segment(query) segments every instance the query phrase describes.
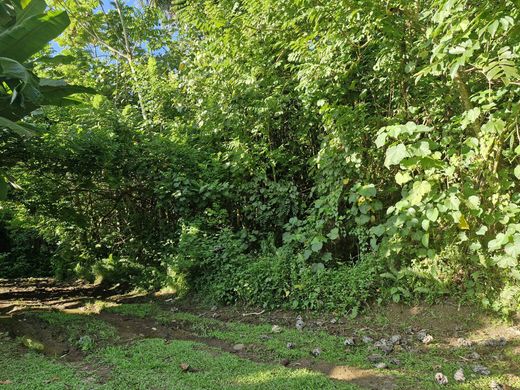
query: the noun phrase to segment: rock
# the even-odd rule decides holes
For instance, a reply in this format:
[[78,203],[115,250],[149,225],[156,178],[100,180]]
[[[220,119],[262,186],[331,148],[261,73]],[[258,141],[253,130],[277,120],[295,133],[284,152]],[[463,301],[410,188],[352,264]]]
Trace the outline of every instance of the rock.
[[286,346],[287,346],[288,349],[294,349],[296,347],[294,343],[290,342],[288,342]]
[[217,306],[213,305],[215,306],[212,306],[210,310],[214,312],[218,309]]
[[378,363],[382,361],[383,359],[383,357],[379,354],[372,354],[367,357],[368,361],[372,363]]
[[233,347],[233,351],[235,352],[239,352],[243,350],[244,350],[245,346],[244,344],[238,343],[240,344],[235,344]]
[[398,335],[398,334],[390,337],[389,342],[394,345],[397,345],[401,343],[402,339],[401,335]]
[[334,318],[330,320],[331,325],[332,324],[336,324],[337,323],[337,319],[335,318]]
[[503,347],[507,344],[507,340],[503,337],[498,337],[500,338],[490,339],[484,340],[482,344],[485,346],[492,347]]
[[259,337],[262,341],[266,341],[272,338],[271,336],[264,334],[260,335]]
[[371,337],[367,336],[363,336],[362,338],[362,342],[366,344],[369,344],[373,342],[373,339]]
[[282,332],[282,328],[281,327],[277,325],[273,325],[271,331],[273,333],[280,333]]
[[317,322],[316,320],[316,324],[318,327],[322,327],[324,325],[324,321],[320,320],[318,320]]
[[380,339],[380,340],[374,343],[374,346],[382,351],[386,354],[388,354],[392,352],[394,348],[393,345],[388,340],[384,339]]
[[281,365],[285,366],[285,367],[289,365],[290,363],[289,359],[284,358],[284,360],[283,358],[280,362]]
[[215,312],[215,313],[212,314],[212,318],[219,318],[220,316],[220,314]]
[[490,375],[491,372],[490,372],[489,368],[483,365],[478,364],[474,366],[473,367],[473,371],[478,374],[486,376]]
[[460,368],[455,372],[454,376],[454,380],[457,382],[463,382],[465,381],[465,377],[464,372],[462,368]]
[[426,331],[424,330],[419,330],[421,331],[417,332],[416,337],[418,340],[422,342],[423,340],[427,335]]
[[448,383],[448,378],[442,373],[439,372],[435,374],[435,379],[438,384],[443,385],[447,385]]
[[321,353],[321,349],[317,347],[318,348],[314,348],[311,352],[311,355],[315,357],[318,357]]
[[400,367],[399,366],[403,365],[402,364],[400,360],[398,360],[400,359],[394,358],[390,360],[390,364]]
[[382,362],[375,364],[375,368],[380,369],[387,369],[388,367],[388,365],[386,363]]
[[432,336],[428,334],[429,335],[427,335],[422,339],[422,343],[426,345],[430,344],[433,340],[434,340]]
[[509,389],[509,386],[504,385],[495,381],[492,381],[490,384],[490,389],[493,390],[505,390]]
[[301,331],[305,326],[305,324],[301,316],[298,316],[296,320],[296,324],[295,325],[296,329],[300,330]]
[[477,352],[474,351],[472,352],[468,355],[468,357],[471,361],[472,360],[479,360],[481,356]]
[[473,342],[464,338],[458,338],[456,344],[457,346],[462,347],[471,347],[473,344]]
[[355,339],[352,337],[347,337],[346,339],[345,337],[344,344],[346,346],[355,346]]

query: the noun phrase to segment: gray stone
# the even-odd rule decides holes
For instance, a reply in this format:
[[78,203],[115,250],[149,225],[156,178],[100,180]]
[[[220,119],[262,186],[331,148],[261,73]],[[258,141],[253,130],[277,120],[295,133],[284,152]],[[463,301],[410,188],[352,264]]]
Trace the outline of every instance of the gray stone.
[[398,334],[390,337],[389,342],[394,345],[399,344],[401,344],[402,339],[401,335],[398,335]]
[[305,327],[305,322],[303,320],[301,316],[298,316],[296,320],[296,324],[295,325],[296,329],[301,330]]
[[430,335],[428,334],[421,340],[423,344],[427,345],[434,341],[433,337]]
[[457,341],[457,346],[464,347],[471,347],[473,344],[474,343],[470,340],[463,338],[458,338]]
[[424,330],[419,330],[421,331],[417,332],[416,337],[418,340],[422,342],[423,340],[427,335],[426,331]]
[[295,344],[291,342],[288,342],[286,346],[287,346],[288,349],[293,349],[295,348]]
[[474,366],[473,367],[473,371],[478,374],[486,376],[490,375],[491,373],[488,367],[478,364]]
[[447,385],[448,383],[448,378],[442,373],[439,372],[435,374],[435,378],[436,382],[440,385]]
[[471,361],[472,360],[479,360],[481,356],[477,352],[474,351],[472,352],[468,355],[468,357]]
[[375,368],[380,369],[387,369],[388,367],[388,365],[386,363],[382,362],[375,364]]
[[394,348],[393,344],[391,344],[388,340],[384,339],[380,339],[380,340],[374,343],[374,346],[379,349],[386,354],[388,354],[392,352]]
[[356,342],[355,344],[355,339],[352,337],[347,337],[346,339],[345,337],[344,344],[346,346],[355,346]]
[[271,331],[273,333],[280,333],[282,332],[282,328],[278,325],[273,325]]
[[490,389],[493,390],[506,390],[506,387],[502,384],[499,383],[495,381],[492,381],[490,384]]
[[236,352],[240,352],[240,351],[244,350],[245,346],[246,345],[239,343],[241,344],[236,344],[233,346],[233,350]]
[[464,372],[462,368],[460,368],[455,372],[454,376],[454,380],[457,382],[463,382],[465,381],[465,377]]
[[311,352],[311,355],[315,356],[313,357],[318,357],[321,353],[321,349],[317,347],[318,348],[314,348]]
[[372,363],[377,363],[382,361],[383,359],[382,355],[378,354],[372,354],[367,357],[368,361]]
[[373,342],[373,339],[371,337],[367,336],[363,336],[362,338],[362,342],[366,344],[369,344]]
[[492,347],[502,347],[506,346],[507,342],[507,340],[503,337],[498,337],[500,338],[490,339],[484,340],[482,344],[485,346]]

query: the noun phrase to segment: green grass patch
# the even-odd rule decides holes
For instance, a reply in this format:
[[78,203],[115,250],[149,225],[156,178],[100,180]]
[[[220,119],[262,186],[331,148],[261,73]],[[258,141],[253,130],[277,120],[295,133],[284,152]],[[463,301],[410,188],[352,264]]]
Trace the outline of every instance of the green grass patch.
[[[367,360],[367,356],[376,352],[371,347],[363,345],[352,348],[343,347],[343,338],[321,332],[283,328],[282,333],[271,333],[272,324],[251,325],[238,322],[224,322],[216,319],[206,318],[183,312],[172,312],[162,309],[155,303],[150,304],[128,304],[110,308],[107,310],[122,314],[154,319],[165,325],[170,325],[174,322],[181,323],[183,328],[198,336],[218,339],[232,344],[243,343],[248,351],[252,351],[258,359],[268,362],[277,361],[281,359],[288,359],[292,361],[305,358],[315,359],[310,356],[310,350],[319,347],[322,351],[321,355],[314,360],[363,368],[373,368],[372,364]],[[443,372],[450,380],[449,384],[442,388],[451,389],[487,389],[492,380],[520,387],[520,380],[507,377],[507,373],[514,373],[518,367],[518,359],[513,351],[514,345],[509,345],[503,350],[505,359],[494,356],[486,356],[484,360],[473,363],[463,359],[471,350],[467,348],[447,348],[434,344],[427,347],[420,347],[417,351],[411,352],[402,351],[392,353],[384,359],[388,364],[392,358],[398,358],[403,366],[384,372],[395,377],[400,389],[438,389],[439,385],[434,381],[435,372]],[[475,363],[485,364],[492,370],[492,376],[484,377],[473,373],[472,368]],[[463,367],[467,380],[464,384],[455,383],[453,375],[457,369]],[[286,348],[289,341],[295,345],[294,349]]]
[[[105,389],[192,389],[196,390],[209,389],[353,389],[359,389],[355,386],[331,380],[321,374],[304,369],[290,370],[278,365],[261,364],[242,359],[234,355],[217,350],[198,343],[177,340],[167,343],[159,339],[148,339],[127,347],[109,347],[97,353],[93,358],[113,367],[110,380],[101,387]],[[198,372],[183,372],[180,367],[180,363],[187,363]]]
[[4,384],[1,388],[10,389],[52,390],[57,389],[90,389],[94,388],[90,382],[89,377],[83,372],[78,372],[73,366],[60,363],[37,352],[31,351],[20,351],[19,344],[15,341],[2,338],[0,341],[0,383]]
[[117,341],[119,337],[115,328],[109,324],[93,315],[85,315],[71,314],[55,311],[57,312],[44,312],[32,314],[49,325],[58,329],[66,335],[69,342],[78,348],[86,352],[91,351],[101,346]]

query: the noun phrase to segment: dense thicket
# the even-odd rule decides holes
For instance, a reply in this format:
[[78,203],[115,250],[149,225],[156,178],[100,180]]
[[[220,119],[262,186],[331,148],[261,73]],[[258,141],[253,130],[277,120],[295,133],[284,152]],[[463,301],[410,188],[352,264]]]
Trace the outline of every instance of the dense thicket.
[[67,9],[73,24],[59,40],[64,53],[75,57],[70,63],[56,66],[40,65],[37,72],[93,87],[99,92],[88,105],[47,108],[32,114],[30,120],[44,130],[42,136],[28,140],[12,134],[1,136],[2,161],[18,161],[8,167],[9,176],[23,190],[12,190],[0,210],[0,233],[3,237],[0,272],[9,277],[32,271],[50,258],[46,271],[64,277],[76,275],[126,281],[148,287],[169,286],[197,291],[210,300],[356,312],[366,301],[455,295],[507,313],[520,305],[520,193],[519,66],[520,44],[519,9],[514,1],[427,0],[407,1],[326,0],[191,0],[174,5],[161,2],[133,8],[118,1],[100,10],[96,1],[57,1],[54,6]]

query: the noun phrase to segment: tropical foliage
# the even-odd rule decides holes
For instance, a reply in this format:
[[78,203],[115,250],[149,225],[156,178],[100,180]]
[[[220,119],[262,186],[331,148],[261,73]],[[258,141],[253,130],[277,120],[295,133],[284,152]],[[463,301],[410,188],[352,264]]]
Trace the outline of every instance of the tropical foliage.
[[[456,296],[507,314],[520,306],[520,156],[519,103],[520,8],[511,0],[497,1],[441,0],[414,1],[300,0],[187,1],[175,4],[160,2],[130,6],[120,0],[100,6],[97,1],[58,1],[52,6],[68,12],[72,24],[57,40],[67,61],[35,61],[40,74],[95,88],[100,93],[81,106],[45,107],[25,120],[46,131],[29,141],[2,136],[2,157],[8,177],[24,190],[10,190],[8,201],[3,203],[0,229],[7,243],[0,258],[0,272],[26,273],[43,258],[50,259],[45,269],[62,277],[81,276],[157,288],[166,286],[197,292],[211,300],[300,308],[325,309],[356,313],[366,302]],[[73,88],[62,94],[63,83],[40,80],[22,62],[42,52],[37,44],[4,61],[22,72],[15,83],[3,77],[11,114],[27,103],[22,115],[43,104],[57,103],[47,92],[68,100],[68,93],[86,91]],[[65,19],[61,11],[45,11],[33,0],[36,16],[1,19],[5,26]],[[8,115],[2,105],[2,116],[12,121],[22,118]],[[5,30],[0,36],[0,47],[7,47]]]

